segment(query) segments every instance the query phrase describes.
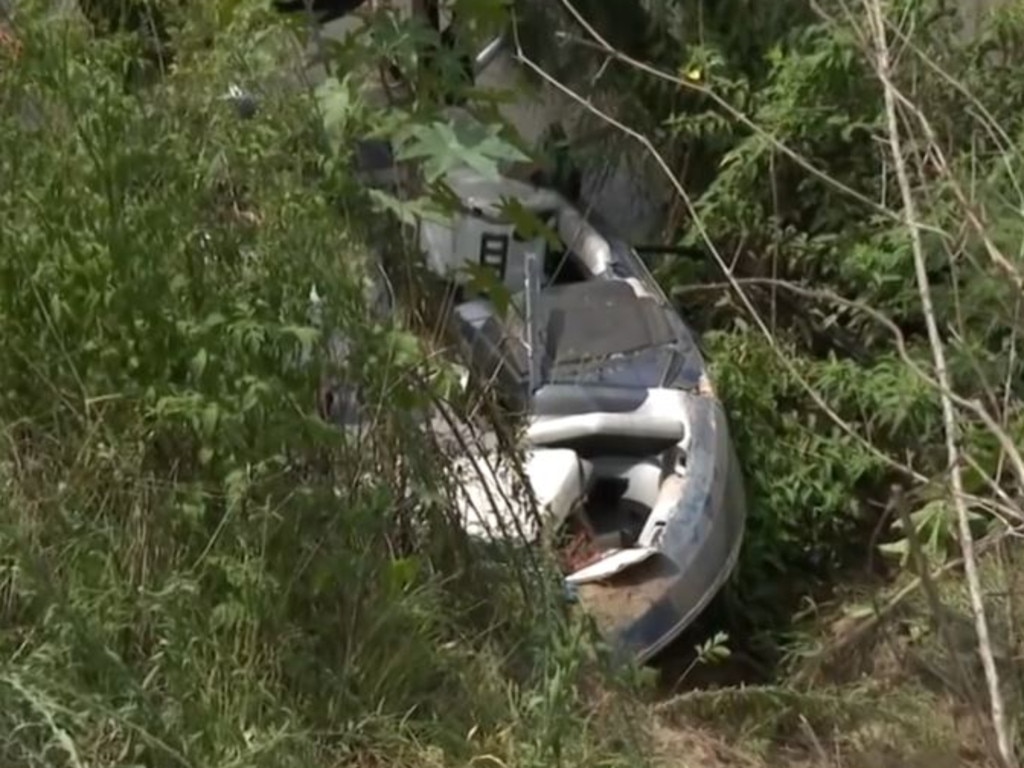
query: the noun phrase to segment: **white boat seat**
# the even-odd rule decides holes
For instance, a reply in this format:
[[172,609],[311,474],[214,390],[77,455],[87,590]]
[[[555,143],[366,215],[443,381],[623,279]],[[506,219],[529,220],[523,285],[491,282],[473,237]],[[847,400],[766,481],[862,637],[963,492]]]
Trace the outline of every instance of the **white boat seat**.
[[592,464],[583,460],[572,449],[558,448],[542,448],[531,451],[525,466],[526,474],[538,503],[540,514],[544,525],[556,528],[564,523],[576,505],[588,491],[593,472]]
[[519,485],[511,465],[499,459],[495,452],[479,456],[473,462],[465,455],[453,462],[460,489],[459,512],[466,530],[473,536],[490,540],[522,537],[529,541],[535,540],[539,533],[538,522],[543,529],[554,529],[564,523],[577,504],[589,490],[593,469],[590,463],[581,459],[570,449],[539,448],[526,455],[525,474],[538,504],[538,515],[534,515],[516,490]]
[[581,439],[594,436],[615,436],[623,438],[638,438],[673,443],[680,442],[686,435],[686,426],[680,419],[668,418],[662,414],[647,412],[627,413],[583,413],[541,418],[534,421],[528,426],[525,438],[529,445],[541,445]]

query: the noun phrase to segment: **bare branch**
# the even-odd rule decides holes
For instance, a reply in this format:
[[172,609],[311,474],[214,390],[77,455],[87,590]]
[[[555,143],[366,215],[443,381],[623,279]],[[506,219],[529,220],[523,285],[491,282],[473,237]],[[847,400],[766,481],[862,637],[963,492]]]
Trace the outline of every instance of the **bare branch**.
[[936,377],[941,387],[940,393],[953,499],[956,512],[965,571],[978,640],[978,650],[987,683],[992,722],[1000,757],[1006,768],[1011,768],[1017,764],[1008,732],[1000,681],[992,650],[969,518],[963,495],[962,463],[959,446],[959,428],[951,397],[945,352],[935,316],[916,205],[904,157],[897,107],[898,96],[892,82],[890,54],[886,34],[886,20],[879,0],[864,0],[872,32],[877,73],[882,84],[890,149],[902,200],[904,220],[910,237],[917,283],[935,366]]

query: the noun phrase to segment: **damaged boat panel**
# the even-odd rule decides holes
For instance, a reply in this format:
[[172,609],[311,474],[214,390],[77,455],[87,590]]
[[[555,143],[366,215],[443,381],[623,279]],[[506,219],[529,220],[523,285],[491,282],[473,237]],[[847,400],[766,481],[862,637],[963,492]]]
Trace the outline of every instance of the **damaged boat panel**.
[[565,577],[566,582],[573,585],[579,585],[597,581],[603,581],[646,561],[659,551],[653,547],[636,547],[632,548],[609,550],[598,560],[592,564],[570,574]]

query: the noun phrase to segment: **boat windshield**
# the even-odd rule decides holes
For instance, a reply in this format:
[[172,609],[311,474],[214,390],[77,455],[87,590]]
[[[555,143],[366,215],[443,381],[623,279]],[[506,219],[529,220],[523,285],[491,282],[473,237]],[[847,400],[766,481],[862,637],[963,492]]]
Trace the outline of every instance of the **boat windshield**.
[[[633,297],[632,289],[621,281],[560,286],[546,291],[540,304],[538,331],[540,380],[549,384],[571,384],[642,389],[663,388],[690,390],[696,387],[703,369],[702,360],[689,336],[684,336],[665,322],[663,312],[652,302],[622,301],[621,292]],[[524,317],[524,293],[513,296],[505,323],[506,333],[523,344],[524,357],[528,356],[528,333]],[[579,294],[588,299],[592,293],[606,299],[591,306],[584,304],[570,305],[567,300]],[[617,300],[616,311],[608,312],[606,305]]]
[[576,384],[630,388],[688,388],[684,375],[684,359],[673,346],[660,346],[625,354],[615,355],[598,361],[556,365],[546,372],[545,382],[555,384]]

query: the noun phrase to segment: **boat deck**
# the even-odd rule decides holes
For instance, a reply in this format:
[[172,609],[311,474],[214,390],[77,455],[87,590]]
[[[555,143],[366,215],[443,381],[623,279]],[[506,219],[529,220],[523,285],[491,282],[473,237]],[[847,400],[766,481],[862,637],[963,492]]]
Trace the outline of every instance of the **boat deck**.
[[581,584],[575,589],[582,607],[594,620],[602,634],[608,636],[636,617],[643,615],[659,601],[667,596],[677,574],[677,569],[667,557],[655,556],[604,581]]

